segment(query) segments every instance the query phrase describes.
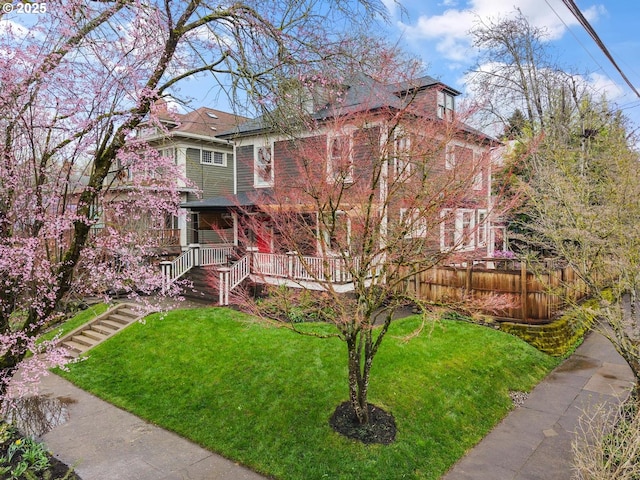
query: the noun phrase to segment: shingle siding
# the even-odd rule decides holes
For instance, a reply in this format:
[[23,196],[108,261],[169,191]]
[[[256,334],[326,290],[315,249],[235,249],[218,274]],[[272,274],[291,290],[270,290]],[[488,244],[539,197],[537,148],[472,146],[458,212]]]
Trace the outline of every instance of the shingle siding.
[[[215,196],[233,194],[233,182],[234,158],[232,152],[225,152],[226,162],[226,166],[200,163],[200,149],[196,148],[186,148],[186,175],[201,191],[201,198],[206,198]],[[188,193],[188,201],[197,200],[198,196],[193,193]],[[219,148],[214,151],[223,152]]]
[[254,166],[254,145],[247,145],[245,146],[236,147],[237,175],[237,193],[244,192],[253,190],[254,180],[254,174],[253,170]]

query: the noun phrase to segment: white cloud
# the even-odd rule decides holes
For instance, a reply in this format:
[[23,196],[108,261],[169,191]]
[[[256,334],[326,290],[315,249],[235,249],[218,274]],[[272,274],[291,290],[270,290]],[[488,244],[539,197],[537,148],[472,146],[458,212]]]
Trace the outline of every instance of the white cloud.
[[30,34],[30,30],[25,26],[17,22],[10,20],[3,19],[0,23],[0,35],[10,35],[15,38],[19,38],[23,39],[27,38]]
[[[478,20],[495,20],[502,17],[515,15],[515,8],[519,9],[528,20],[532,26],[544,28],[548,35],[549,40],[556,40],[562,37],[566,31],[567,26],[578,25],[577,21],[560,0],[492,0],[470,0],[458,8],[449,8],[439,15],[421,15],[413,25],[401,24],[407,38],[413,42],[424,40],[435,42],[437,51],[446,58],[459,62],[463,56],[469,59],[469,49],[471,42],[469,32]],[[604,6],[593,6],[583,12],[584,16],[591,22],[595,21],[598,17],[606,13]],[[443,5],[448,7],[455,3],[450,0],[445,0]]]
[[598,94],[605,95],[608,100],[615,101],[622,98],[625,94],[625,91],[623,87],[615,82],[607,76],[597,73],[591,73],[586,80],[587,84]]

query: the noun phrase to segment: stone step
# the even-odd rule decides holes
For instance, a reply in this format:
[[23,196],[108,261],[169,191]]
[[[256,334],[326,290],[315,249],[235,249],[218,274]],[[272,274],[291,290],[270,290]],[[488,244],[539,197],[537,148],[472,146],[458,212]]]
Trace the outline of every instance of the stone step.
[[94,330],[107,336],[111,335],[119,330],[119,327],[113,327],[106,324],[103,324],[104,320],[94,324],[89,327]]
[[84,332],[81,333],[72,337],[72,341],[82,345],[86,345],[87,347],[91,347],[97,344],[99,341],[95,339],[85,335]]
[[135,319],[139,317],[139,312],[137,312],[129,308],[121,308],[117,310],[117,314],[123,315],[132,318],[130,319]]
[[124,325],[123,323],[114,321],[111,320],[111,317],[107,318],[109,319],[104,319],[100,321],[100,323],[114,330],[114,332],[120,330]]
[[93,327],[88,328],[82,331],[82,334],[90,338],[94,339],[98,341],[101,341],[109,337],[109,335],[104,334],[98,331],[93,329]]
[[127,325],[132,322],[135,318],[130,317],[125,315],[121,315],[118,313],[112,313],[108,318],[109,320],[120,323],[122,325]]
[[129,304],[122,304],[101,315],[87,324],[71,332],[60,341],[61,345],[68,349],[71,356],[76,357],[81,354],[110,337],[122,329],[136,321],[141,315],[136,311],[136,306]]
[[70,355],[76,356],[81,353],[85,351],[86,351],[87,347],[84,345],[75,342],[71,340],[67,340],[63,342],[62,341],[62,345],[72,354]]

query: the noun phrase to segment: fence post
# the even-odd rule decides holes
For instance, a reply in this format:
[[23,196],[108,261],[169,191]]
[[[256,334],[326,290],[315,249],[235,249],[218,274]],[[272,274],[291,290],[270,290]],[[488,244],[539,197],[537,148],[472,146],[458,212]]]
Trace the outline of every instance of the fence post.
[[287,251],[286,254],[288,258],[288,278],[294,279],[294,262],[297,252],[293,251]]
[[200,255],[200,244],[189,244],[189,246],[188,247],[191,253],[192,266],[196,267],[200,266],[201,262]]
[[466,270],[465,283],[466,295],[469,300],[472,296],[472,279],[473,261],[469,261],[471,262],[467,262]]
[[521,301],[522,315],[522,319],[526,324],[527,318],[528,301],[527,282],[527,271],[526,262],[522,261],[521,264]]
[[219,277],[219,303],[221,306],[225,306],[229,305],[229,296],[230,284],[229,280],[230,274],[230,267],[218,267]]
[[249,272],[252,273],[259,273],[255,267],[255,255],[258,251],[258,247],[246,247],[246,252],[249,257]]

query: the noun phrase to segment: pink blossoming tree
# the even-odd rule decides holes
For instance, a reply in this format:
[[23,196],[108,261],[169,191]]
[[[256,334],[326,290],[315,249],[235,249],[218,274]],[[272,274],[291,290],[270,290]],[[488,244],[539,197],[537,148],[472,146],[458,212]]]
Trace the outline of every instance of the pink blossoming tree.
[[[64,301],[89,295],[156,291],[161,278],[152,260],[157,244],[151,239],[119,227],[118,221],[102,225],[100,211],[109,210],[112,219],[162,217],[179,213],[176,185],[180,172],[135,135],[141,123],[162,128],[156,110],[157,100],[171,95],[181,97],[178,88],[206,75],[228,88],[226,93],[234,100],[241,89],[266,96],[275,85],[275,75],[292,65],[312,62],[340,41],[327,30],[333,25],[322,17],[346,6],[347,2],[335,2],[329,7],[313,1],[237,2],[126,0],[48,0],[45,13],[31,16],[0,13],[0,218],[0,400],[5,394],[14,374],[28,352],[41,352],[29,373],[64,362],[63,352],[35,343],[43,328],[55,321]],[[362,0],[350,5],[361,10],[358,20],[369,19],[383,10],[377,1]],[[127,189],[115,189],[122,177],[129,178]]]

